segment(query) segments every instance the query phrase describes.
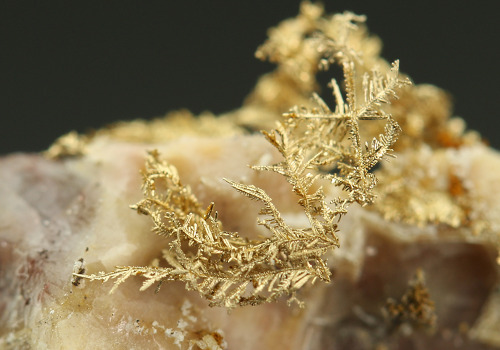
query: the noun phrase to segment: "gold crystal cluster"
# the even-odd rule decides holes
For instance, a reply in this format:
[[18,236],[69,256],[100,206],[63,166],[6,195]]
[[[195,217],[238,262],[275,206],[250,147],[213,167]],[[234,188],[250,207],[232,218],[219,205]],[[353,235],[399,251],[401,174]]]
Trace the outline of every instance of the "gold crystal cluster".
[[425,285],[425,278],[422,270],[418,269],[413,278],[409,281],[407,290],[398,302],[390,297],[387,301],[383,311],[389,323],[390,329],[394,330],[404,324],[408,324],[416,328],[423,328],[431,329],[436,326],[437,317],[435,313],[434,303],[431,299],[427,288]]
[[[372,209],[380,213],[385,219],[420,226],[436,224],[450,227],[469,226],[477,233],[490,232],[486,214],[474,212],[469,205],[471,193],[458,168],[447,162],[450,150],[482,142],[475,132],[466,132],[462,119],[452,118],[448,95],[437,88],[427,85],[413,86],[406,77],[400,75],[398,60],[390,64],[379,57],[381,45],[379,39],[369,34],[363,23],[366,18],[348,12],[327,16],[320,5],[303,2],[298,17],[286,20],[269,31],[269,38],[257,51],[256,56],[278,64],[276,70],[260,78],[254,90],[240,109],[218,117],[207,115],[197,118],[184,111],[149,122],[120,123],[98,132],[112,138],[136,142],[154,142],[177,137],[180,133],[194,136],[235,135],[261,130],[263,137],[281,154],[281,161],[272,165],[252,167],[255,171],[273,173],[285,178],[308,222],[307,226],[297,227],[287,223],[265,190],[254,185],[226,180],[236,191],[261,204],[258,223],[267,229],[269,235],[259,240],[247,239],[245,233],[227,232],[217,214],[217,203],[212,203],[205,209],[188,186],[183,184],[175,167],[164,160],[156,150],[148,154],[143,177],[144,199],[132,207],[140,213],[149,216],[154,225],[153,232],[166,238],[162,257],[149,267],[120,266],[115,271],[77,276],[93,280],[115,280],[113,289],[133,275],[145,278],[142,289],[170,281],[183,281],[187,289],[197,291],[213,306],[233,307],[271,302],[283,296],[301,304],[296,293],[306,284],[330,281],[331,273],[325,261],[325,254],[339,246],[338,222],[352,204],[368,205],[377,200]],[[53,157],[83,154],[85,145],[78,139],[59,140],[49,154]],[[332,67],[340,68],[343,80],[330,79],[331,103],[319,95],[318,73],[332,71]],[[387,166],[375,167],[394,150],[405,156],[394,160]],[[435,181],[435,170],[449,175],[444,183]],[[500,244],[498,236],[487,237]],[[402,127],[404,131],[396,145]],[[392,307],[393,315],[399,309]],[[75,150],[75,143],[82,147]]]
[[[147,215],[153,220],[155,233],[165,237],[166,241],[163,257],[165,264],[143,267],[123,266],[112,272],[81,276],[94,280],[115,279],[115,287],[131,276],[140,275],[145,279],[142,289],[168,281],[184,281],[187,289],[197,291],[214,306],[232,307],[270,302],[282,296],[298,302],[296,292],[306,284],[318,280],[329,282],[331,273],[323,257],[331,249],[339,246],[337,223],[352,203],[371,204],[375,198],[373,190],[377,181],[372,169],[391,151],[400,131],[399,125],[384,108],[409,81],[399,76],[399,65],[397,60],[385,74],[374,67],[367,69],[362,53],[349,44],[350,34],[358,32],[358,24],[365,18],[348,13],[331,17],[320,17],[317,8],[307,5],[305,11],[316,11],[315,26],[301,37],[300,46],[314,53],[318,62],[306,69],[312,72],[318,69],[327,70],[333,64],[340,66],[343,73],[344,92],[334,78],[330,84],[335,105],[332,109],[317,93],[312,93],[312,102],[305,106],[296,106],[283,114],[272,131],[262,131],[263,136],[281,155],[282,161],[268,166],[253,166],[254,171],[273,172],[285,177],[303,210],[309,224],[305,227],[290,226],[282,217],[269,195],[263,189],[253,185],[226,180],[236,191],[262,204],[259,223],[269,231],[269,237],[259,240],[250,240],[234,232],[226,232],[216,212],[217,202],[203,209],[189,186],[183,185],[174,166],[165,162],[157,151],[149,154],[144,175],[144,199],[133,207],[140,213]],[[272,39],[259,50],[259,55],[269,54],[282,46],[274,44]],[[325,187],[341,187],[341,193],[333,198],[327,198]],[[271,60],[283,60],[289,53],[272,53]],[[304,84],[312,83],[312,77],[302,74]],[[362,135],[364,129],[369,130],[368,137]],[[373,137],[373,130],[380,130],[379,134]],[[303,65],[299,60],[292,60],[297,65]],[[292,66],[292,76],[298,67]],[[365,127],[370,122],[378,126]]]

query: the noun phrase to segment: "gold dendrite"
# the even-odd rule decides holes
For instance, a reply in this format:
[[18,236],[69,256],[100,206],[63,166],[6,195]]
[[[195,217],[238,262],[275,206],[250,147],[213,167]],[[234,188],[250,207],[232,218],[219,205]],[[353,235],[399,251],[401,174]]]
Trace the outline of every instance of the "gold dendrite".
[[[313,105],[308,107],[294,107],[279,120],[275,129],[270,132],[262,132],[267,141],[280,152],[283,161],[270,166],[253,166],[256,171],[270,171],[285,177],[309,221],[309,226],[301,228],[291,227],[285,222],[269,196],[264,190],[253,185],[226,180],[235,190],[262,204],[259,223],[269,230],[271,237],[261,240],[251,241],[233,232],[225,232],[212,203],[207,209],[202,207],[189,187],[182,184],[175,167],[163,160],[157,151],[150,152],[147,158],[143,185],[144,199],[132,207],[140,213],[150,216],[154,224],[153,231],[166,238],[166,247],[163,251],[163,257],[168,267],[151,266],[147,267],[121,266],[112,272],[78,276],[94,280],[115,280],[113,290],[130,276],[139,275],[145,278],[141,290],[166,281],[184,281],[187,289],[197,291],[208,300],[211,306],[223,306],[230,308],[273,301],[282,296],[288,296],[289,300],[300,303],[295,293],[306,284],[319,280],[329,283],[331,273],[323,258],[326,252],[340,245],[336,234],[338,221],[353,202],[362,205],[371,204],[375,197],[373,191],[377,181],[373,171],[374,166],[389,153],[400,131],[399,125],[384,108],[396,94],[397,89],[409,83],[407,79],[400,79],[398,62],[385,74],[374,68],[367,70],[358,51],[349,45],[349,34],[363,18],[349,13],[336,16],[337,30],[341,32],[337,39],[322,31],[304,38],[319,56],[322,68],[327,69],[333,62],[343,69],[345,92],[332,78],[331,85],[336,104],[333,110],[317,95],[313,93]],[[362,136],[362,124],[378,123],[381,133],[367,141]],[[332,200],[327,199],[323,187],[333,185],[343,189],[342,195]]]
[[391,329],[395,330],[404,324],[410,325],[412,328],[435,329],[437,317],[435,312],[434,303],[431,299],[429,292],[425,284],[425,278],[422,270],[418,269],[412,279],[409,281],[407,290],[399,301],[389,298],[383,310],[387,320]]

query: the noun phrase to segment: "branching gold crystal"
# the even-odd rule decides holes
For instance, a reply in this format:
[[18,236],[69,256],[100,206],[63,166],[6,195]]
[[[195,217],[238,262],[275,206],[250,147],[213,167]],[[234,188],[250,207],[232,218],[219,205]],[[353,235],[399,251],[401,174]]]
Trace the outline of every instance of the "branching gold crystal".
[[388,299],[383,311],[393,331],[402,325],[407,324],[415,328],[433,329],[436,325],[437,317],[435,311],[434,302],[431,300],[429,292],[425,284],[425,278],[422,270],[418,269],[413,278],[409,281],[407,290],[400,300]]
[[[147,158],[143,185],[144,199],[132,207],[140,213],[150,216],[154,224],[153,232],[166,238],[166,247],[163,251],[164,266],[135,267],[131,266],[118,267],[114,272],[78,276],[96,280],[115,280],[113,290],[131,276],[138,275],[145,277],[141,290],[166,281],[185,281],[187,289],[197,291],[214,306],[233,307],[271,302],[282,296],[300,303],[295,293],[305,285],[320,280],[329,283],[331,273],[323,257],[331,249],[339,246],[337,222],[353,203],[364,205],[372,203],[374,199],[373,189],[377,181],[372,169],[380,160],[389,154],[400,130],[398,123],[383,108],[396,94],[397,89],[409,82],[400,78],[398,61],[394,62],[389,72],[383,75],[376,68],[366,72],[358,52],[348,45],[348,34],[362,18],[346,12],[338,29],[343,32],[338,41],[322,31],[315,33],[307,39],[319,56],[324,70],[334,63],[343,68],[345,89],[344,95],[334,78],[330,83],[336,104],[333,110],[317,94],[313,94],[313,105],[306,107],[295,107],[285,113],[272,131],[262,133],[269,143],[279,151],[283,161],[269,166],[252,166],[257,171],[274,172],[286,178],[308,220],[309,226],[297,228],[287,224],[269,196],[264,190],[251,184],[238,183],[226,178],[227,183],[240,193],[262,204],[259,223],[270,232],[270,237],[260,240],[248,240],[237,233],[225,231],[213,203],[204,209],[188,186],[183,185],[175,167],[163,160],[157,151],[150,152]],[[361,125],[366,123],[380,123],[381,131],[378,137],[363,138]],[[342,189],[342,194],[335,198],[327,198],[324,186],[336,186]]]

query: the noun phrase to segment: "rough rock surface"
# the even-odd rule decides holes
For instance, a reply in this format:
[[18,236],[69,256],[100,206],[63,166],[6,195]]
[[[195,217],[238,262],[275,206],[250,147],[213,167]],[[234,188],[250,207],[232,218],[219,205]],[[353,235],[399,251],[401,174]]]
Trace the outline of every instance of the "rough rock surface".
[[[156,148],[177,167],[184,182],[190,185],[202,201],[215,201],[222,220],[230,229],[249,235],[259,235],[255,219],[258,206],[233,190],[220,178],[224,177],[257,184],[269,191],[288,220],[303,220],[290,203],[294,200],[284,180],[253,171],[246,164],[267,164],[277,157],[272,148],[259,135],[218,138],[182,138],[159,145],[128,144],[103,137],[94,140],[83,157],[64,160],[49,160],[37,155],[10,155],[0,160],[0,200],[3,209],[0,213],[0,289],[0,346],[7,349],[189,349],[263,349],[371,349],[375,347],[395,349],[439,349],[446,348],[487,349],[500,348],[499,329],[500,272],[496,261],[496,247],[489,241],[475,236],[466,228],[455,229],[441,225],[412,226],[384,220],[377,212],[367,208],[353,208],[341,223],[341,247],[332,253],[329,262],[334,272],[334,282],[329,285],[318,285],[304,290],[300,296],[306,303],[306,308],[289,307],[280,302],[265,306],[237,308],[229,313],[225,309],[211,308],[195,293],[186,291],[182,284],[168,283],[156,294],[151,290],[139,293],[140,279],[131,279],[110,295],[111,284],[72,279],[72,271],[89,273],[112,270],[115,265],[146,265],[159,255],[164,240],[150,233],[151,222],[128,208],[141,197],[139,172],[147,149]],[[394,330],[381,311],[388,298],[398,299],[403,295],[410,279],[418,267],[424,271],[428,290],[435,304],[437,322],[434,330],[399,327]],[[500,155],[484,147],[462,151],[461,165],[500,169]],[[500,185],[498,179],[490,180],[490,205],[499,205],[493,188]],[[470,168],[470,180],[481,183],[481,178]]]

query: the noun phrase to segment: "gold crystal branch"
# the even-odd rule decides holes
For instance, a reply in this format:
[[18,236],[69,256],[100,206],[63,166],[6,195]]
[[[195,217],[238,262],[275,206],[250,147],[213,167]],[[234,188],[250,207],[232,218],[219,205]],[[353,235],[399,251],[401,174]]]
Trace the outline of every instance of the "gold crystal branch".
[[405,324],[409,325],[415,328],[432,329],[436,327],[437,316],[435,311],[435,307],[425,283],[425,279],[424,272],[419,268],[413,277],[408,283],[408,287],[406,291],[399,301],[392,298],[388,299],[385,306],[382,310],[388,323],[388,331],[393,331]]
[[[323,68],[335,63],[343,69],[345,92],[341,91],[338,83],[333,78],[331,85],[336,104],[333,110],[317,95],[313,94],[313,105],[308,107],[295,107],[283,115],[274,130],[262,133],[269,143],[279,151],[283,161],[269,166],[253,166],[254,170],[272,172],[285,176],[308,220],[309,226],[298,228],[287,225],[268,194],[262,189],[253,185],[226,180],[238,192],[262,204],[258,222],[270,232],[269,238],[253,241],[224,230],[212,203],[207,209],[202,207],[189,187],[182,184],[176,168],[162,159],[156,151],[148,153],[144,174],[144,199],[133,206],[138,212],[149,216],[155,225],[152,231],[168,239],[163,254],[165,266],[136,267],[130,266],[119,267],[113,272],[79,276],[94,280],[115,280],[113,290],[130,276],[139,275],[145,279],[141,290],[166,281],[183,281],[189,290],[195,290],[208,300],[211,306],[223,306],[228,308],[271,302],[282,296],[288,296],[289,301],[298,301],[295,293],[305,285],[319,280],[329,283],[331,273],[323,257],[331,249],[339,246],[337,222],[352,203],[369,204],[374,200],[373,188],[377,183],[373,167],[390,152],[400,130],[399,125],[383,108],[396,94],[396,90],[409,82],[399,78],[398,61],[394,62],[388,74],[381,74],[377,69],[367,72],[363,67],[361,77],[356,70],[361,61],[356,51],[347,45],[346,35],[362,18],[346,13],[344,22],[342,41],[337,41],[324,33],[317,33],[308,39],[320,56]],[[383,123],[381,135],[366,142],[362,136],[361,123]],[[342,195],[328,200],[324,185],[341,187]]]

